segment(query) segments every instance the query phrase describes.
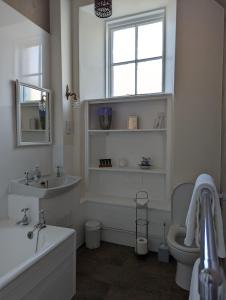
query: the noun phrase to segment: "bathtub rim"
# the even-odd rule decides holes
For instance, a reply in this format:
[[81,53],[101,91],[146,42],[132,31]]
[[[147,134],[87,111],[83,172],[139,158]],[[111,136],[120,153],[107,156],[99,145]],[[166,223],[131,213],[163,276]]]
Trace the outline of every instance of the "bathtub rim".
[[[14,268],[1,277],[0,278],[0,290],[6,287],[7,285],[18,277],[29,268],[40,260],[63,242],[72,236],[74,236],[74,247],[73,251],[76,251],[75,246],[75,240],[76,232],[74,229],[62,227],[57,226],[47,225],[46,229],[58,229],[62,230],[60,237],[55,243],[49,243],[51,244],[44,249],[44,250],[39,252]],[[5,220],[1,220],[0,222],[0,229],[2,228],[1,227],[8,228],[16,227],[19,225],[15,225],[15,222],[11,220],[7,219]],[[23,228],[26,229],[33,228],[32,226],[27,226]]]

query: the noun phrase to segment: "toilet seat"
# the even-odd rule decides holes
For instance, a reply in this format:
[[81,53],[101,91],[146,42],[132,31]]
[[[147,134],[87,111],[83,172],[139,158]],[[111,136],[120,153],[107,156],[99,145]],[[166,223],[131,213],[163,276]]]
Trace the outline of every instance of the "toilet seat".
[[167,241],[170,246],[175,248],[181,251],[189,253],[199,253],[200,251],[200,249],[194,245],[191,246],[191,247],[184,245],[184,240],[186,233],[186,228],[178,225],[171,225],[168,232]]

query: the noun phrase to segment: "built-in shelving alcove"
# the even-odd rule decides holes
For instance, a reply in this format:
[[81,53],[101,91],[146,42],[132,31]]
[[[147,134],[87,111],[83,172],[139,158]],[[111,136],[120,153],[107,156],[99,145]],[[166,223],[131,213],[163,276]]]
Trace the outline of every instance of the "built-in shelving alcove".
[[[101,100],[91,100],[85,101],[85,189],[83,200],[133,207],[135,194],[140,190],[146,190],[149,194],[151,200],[150,208],[170,211],[170,165],[171,161],[170,157],[171,141],[171,122],[172,96],[168,94],[157,94],[159,95],[131,96],[112,98]],[[104,130],[100,128],[97,109],[101,107],[112,107],[112,123],[109,130]],[[145,170],[140,168],[139,164],[143,156],[152,158],[152,168]],[[128,117],[135,114],[138,118],[138,129],[128,129]],[[165,117],[165,124],[160,128],[155,128],[155,122],[159,113],[164,113]],[[99,159],[112,159],[112,167],[99,168]],[[120,167],[120,160],[124,158],[127,162],[126,167]]]

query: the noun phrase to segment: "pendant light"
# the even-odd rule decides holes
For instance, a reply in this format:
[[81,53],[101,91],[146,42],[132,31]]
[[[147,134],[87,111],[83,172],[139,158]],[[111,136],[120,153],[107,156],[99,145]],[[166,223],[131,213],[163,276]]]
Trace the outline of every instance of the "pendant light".
[[112,0],[95,0],[95,15],[100,18],[107,18],[111,16],[112,14]]

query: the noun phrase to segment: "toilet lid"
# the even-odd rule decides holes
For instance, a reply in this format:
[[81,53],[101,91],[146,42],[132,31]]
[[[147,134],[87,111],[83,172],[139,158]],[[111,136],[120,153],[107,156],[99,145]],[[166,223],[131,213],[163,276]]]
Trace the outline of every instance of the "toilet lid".
[[171,198],[172,204],[172,223],[175,224],[179,225],[184,226],[191,198],[194,186],[194,184],[190,183],[185,183],[178,185],[174,190]]

